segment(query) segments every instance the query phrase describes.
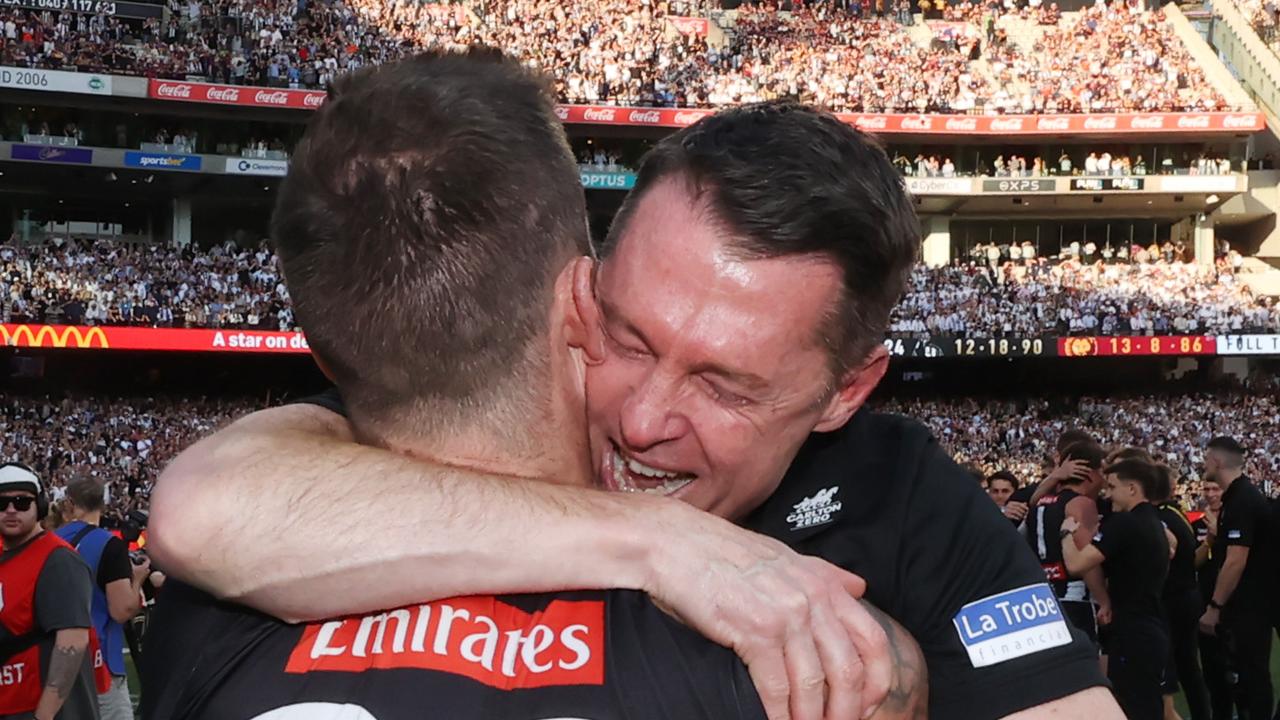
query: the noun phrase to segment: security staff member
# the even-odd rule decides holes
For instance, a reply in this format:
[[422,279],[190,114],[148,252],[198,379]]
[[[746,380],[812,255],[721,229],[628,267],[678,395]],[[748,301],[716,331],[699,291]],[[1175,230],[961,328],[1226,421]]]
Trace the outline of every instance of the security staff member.
[[1164,692],[1167,710],[1171,710],[1173,697],[1181,686],[1184,691],[1192,720],[1210,720],[1208,693],[1198,660],[1198,621],[1203,609],[1195,571],[1197,540],[1194,528],[1172,497],[1174,484],[1172,470],[1167,465],[1155,465],[1159,474],[1156,494],[1153,498],[1162,522],[1175,539],[1175,548],[1162,594],[1162,599],[1169,631],[1171,651],[1165,677]]
[[1104,472],[1114,512],[1088,547],[1078,549],[1072,535],[1079,525],[1073,517],[1064,522],[1060,539],[1064,561],[1069,572],[1080,573],[1102,566],[1108,579],[1112,602],[1113,620],[1110,631],[1108,675],[1120,705],[1130,720],[1160,720],[1163,715],[1161,681],[1169,650],[1167,630],[1161,616],[1161,594],[1169,566],[1170,544],[1156,508],[1148,501],[1157,491],[1157,472],[1153,466],[1139,460],[1123,460],[1106,468]]
[[0,466],[0,535],[4,539],[0,561],[0,719],[68,720],[96,720],[99,716],[94,682],[90,574],[84,561],[62,540],[42,529],[40,522],[48,512],[48,502],[36,473],[24,465],[11,463]]
[[111,676],[111,688],[99,698],[102,720],[133,720],[133,711],[123,653],[125,645],[124,627],[141,609],[141,586],[149,572],[149,560],[135,566],[131,563],[127,546],[123,540],[99,526],[104,505],[104,487],[92,479],[82,478],[71,483],[66,487],[65,502],[72,521],[58,529],[57,535],[75,548],[87,563],[94,578],[92,616],[102,647],[105,662]]
[[1232,669],[1238,674],[1238,694],[1250,720],[1266,720],[1272,713],[1272,687],[1269,669],[1272,629],[1274,562],[1270,548],[1271,518],[1269,502],[1243,472],[1245,450],[1232,438],[1219,436],[1210,441],[1205,452],[1205,477],[1222,487],[1222,507],[1210,560],[1217,575],[1214,591],[1200,620],[1200,628],[1207,633],[1215,633],[1222,638]]
[[[1226,649],[1220,637],[1198,628],[1198,640],[1201,664],[1214,720],[1231,720],[1233,706],[1237,707],[1239,716],[1244,716],[1243,706],[1235,696]],[[1206,479],[1201,486],[1206,513],[1192,526],[1196,528],[1198,544],[1196,551],[1197,581],[1202,606],[1206,607],[1216,588],[1217,574],[1214,564],[1211,560],[1211,549],[1216,541],[1217,525],[1222,506],[1222,490],[1217,483]]]
[[[1105,450],[1094,441],[1085,441],[1066,448],[1060,455],[1063,467],[1072,468],[1072,474],[1062,479],[1045,480],[1036,494],[1034,507],[1026,521],[1026,536],[1056,594],[1066,616],[1074,626],[1083,631],[1096,646],[1098,642],[1098,615],[1106,622],[1110,617],[1110,603],[1101,568],[1092,568],[1087,573],[1073,574],[1067,570],[1057,539],[1067,517],[1075,521],[1075,539],[1078,549],[1088,546],[1098,528],[1097,498],[1103,482],[1101,471]],[[1095,603],[1102,609],[1095,613]]]

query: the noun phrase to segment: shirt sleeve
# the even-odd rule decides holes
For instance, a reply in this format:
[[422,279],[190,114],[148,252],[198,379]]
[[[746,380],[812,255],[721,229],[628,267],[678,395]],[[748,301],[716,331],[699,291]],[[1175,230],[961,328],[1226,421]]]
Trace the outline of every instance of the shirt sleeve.
[[[890,612],[914,635],[927,660],[930,694],[930,716],[933,720],[999,718],[1105,684],[1092,643],[1066,620],[1042,569],[1026,540],[1009,524],[986,495],[932,439],[923,450],[904,535],[902,602]],[[1034,617],[1006,611],[1031,606]]]
[[46,633],[64,629],[91,628],[92,579],[88,566],[74,550],[59,547],[49,555],[37,581],[35,596],[35,613],[38,626]]
[[1118,513],[1109,516],[1093,539],[1092,545],[1097,548],[1106,559],[1113,559],[1119,556],[1123,548],[1131,542],[1131,519],[1127,514]]
[[1231,512],[1224,513],[1225,521],[1219,531],[1224,538],[1228,547],[1232,546],[1253,547],[1258,529],[1260,518],[1265,508],[1261,509],[1253,503],[1242,502],[1231,508]]
[[127,547],[122,539],[113,536],[105,545],[99,563],[96,581],[98,586],[105,591],[108,584],[123,579],[132,581],[132,564],[130,560]]

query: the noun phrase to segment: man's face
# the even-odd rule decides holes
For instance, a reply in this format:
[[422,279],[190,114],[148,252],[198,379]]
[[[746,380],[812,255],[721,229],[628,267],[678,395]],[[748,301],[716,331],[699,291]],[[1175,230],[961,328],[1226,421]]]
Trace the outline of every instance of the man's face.
[[1221,508],[1222,502],[1222,488],[1215,482],[1204,482],[1202,490],[1203,494],[1210,510],[1217,511]]
[[832,264],[812,257],[741,261],[725,244],[726,232],[702,207],[693,207],[684,183],[669,179],[649,189],[635,210],[616,249],[598,268],[595,287],[595,321],[587,332],[598,334],[600,361],[586,368],[586,394],[592,458],[605,488],[668,493],[721,516],[737,520],[773,493],[798,449],[811,431],[836,429],[843,423],[883,374],[883,363],[869,364],[855,375],[860,379],[844,385],[833,378],[829,354],[820,337],[820,325],[840,292],[840,273]]
[[[35,528],[37,521],[37,511],[35,505],[35,495],[28,491],[5,491],[0,493],[0,534],[5,541],[20,540],[26,538]],[[25,510],[17,510],[16,504],[29,504]]]
[[1014,491],[1012,484],[1000,478],[990,480],[987,486],[988,495],[993,499],[998,506],[1003,508],[1007,503]]
[[1106,481],[1107,495],[1110,499],[1114,510],[1122,512],[1129,511],[1132,507],[1133,493],[1129,483],[1122,481],[1117,475],[1107,475]]

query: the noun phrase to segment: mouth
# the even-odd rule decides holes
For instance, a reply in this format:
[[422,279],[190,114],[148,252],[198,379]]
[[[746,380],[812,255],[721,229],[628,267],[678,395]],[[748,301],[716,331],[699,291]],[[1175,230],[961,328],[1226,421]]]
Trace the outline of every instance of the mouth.
[[695,474],[675,472],[654,467],[641,462],[629,456],[611,440],[603,460],[601,476],[606,488],[616,491],[662,495],[666,496],[673,495],[691,484],[696,478]]

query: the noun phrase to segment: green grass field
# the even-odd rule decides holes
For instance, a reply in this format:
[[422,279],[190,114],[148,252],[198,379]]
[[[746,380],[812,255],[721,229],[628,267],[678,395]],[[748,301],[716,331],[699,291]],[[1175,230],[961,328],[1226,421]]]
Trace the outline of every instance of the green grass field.
[[[128,677],[135,708],[139,703],[138,688],[140,687],[134,662],[130,656],[126,655],[126,664],[128,672]],[[1280,692],[1280,646],[1274,646],[1271,659],[1271,671],[1274,685]],[[1180,692],[1174,702],[1182,718],[1188,718],[1187,707],[1184,698]]]

